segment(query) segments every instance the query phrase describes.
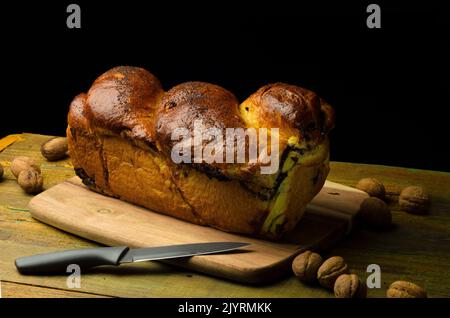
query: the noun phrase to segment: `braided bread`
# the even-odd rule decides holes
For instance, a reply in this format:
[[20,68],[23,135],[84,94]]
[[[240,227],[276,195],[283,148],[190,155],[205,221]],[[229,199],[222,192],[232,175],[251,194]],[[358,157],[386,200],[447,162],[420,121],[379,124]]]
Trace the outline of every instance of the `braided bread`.
[[[226,231],[272,239],[277,239],[295,226],[302,216],[306,205],[321,189],[329,170],[328,159],[329,155],[328,134],[334,124],[333,109],[313,92],[296,86],[280,83],[265,85],[240,104],[233,94],[220,86],[201,82],[189,82],[178,85],[165,92],[157,78],[142,68],[123,66],[113,68],[97,78],[87,93],[80,94],[74,98],[70,106],[67,131],[70,155],[77,174],[90,189],[111,196],[193,223],[210,226]],[[276,173],[267,174],[261,173],[262,163],[248,160],[236,163],[196,161],[175,163],[171,156],[177,140],[173,138],[173,132],[180,128],[191,131],[199,119],[204,127],[224,131],[228,128],[278,128],[278,164]],[[202,141],[201,148],[208,146]]]

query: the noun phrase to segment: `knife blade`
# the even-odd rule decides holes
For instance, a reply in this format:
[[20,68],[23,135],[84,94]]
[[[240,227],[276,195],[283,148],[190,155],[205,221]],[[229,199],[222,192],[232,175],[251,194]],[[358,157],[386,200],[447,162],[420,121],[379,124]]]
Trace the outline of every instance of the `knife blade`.
[[69,250],[23,257],[19,258],[15,260],[15,265],[19,272],[23,274],[37,274],[60,273],[66,273],[67,267],[72,264],[76,264],[82,269],[88,269],[96,266],[109,265],[117,266],[123,263],[141,262],[144,261],[169,259],[226,252],[238,249],[249,245],[249,243],[237,242],[210,242],[206,243],[202,243],[184,244],[143,248],[135,248],[131,249],[127,246],[115,247],[105,247]]

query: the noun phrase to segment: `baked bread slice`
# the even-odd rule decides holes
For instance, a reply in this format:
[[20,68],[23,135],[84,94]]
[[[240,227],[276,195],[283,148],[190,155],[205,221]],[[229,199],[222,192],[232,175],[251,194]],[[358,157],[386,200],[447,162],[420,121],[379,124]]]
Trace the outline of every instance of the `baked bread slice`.
[[[329,156],[328,134],[334,123],[333,109],[313,92],[296,86],[280,83],[265,85],[240,104],[232,93],[216,85],[200,82],[189,82],[177,85],[165,93],[157,78],[142,68],[124,66],[113,68],[97,78],[87,93],[76,96],[70,105],[67,133],[70,155],[77,174],[89,188],[95,191],[146,207],[152,210],[194,223],[213,227],[226,231],[273,239],[277,239],[296,225],[302,217],[306,204],[321,190],[329,170],[328,160]],[[223,131],[229,128],[279,128],[279,169],[273,174],[261,174],[261,163],[248,160],[240,163],[202,162],[177,164],[172,160],[171,152],[177,140],[173,140],[172,133],[177,128],[184,128],[192,132],[195,120],[201,120],[206,128],[213,128]]]

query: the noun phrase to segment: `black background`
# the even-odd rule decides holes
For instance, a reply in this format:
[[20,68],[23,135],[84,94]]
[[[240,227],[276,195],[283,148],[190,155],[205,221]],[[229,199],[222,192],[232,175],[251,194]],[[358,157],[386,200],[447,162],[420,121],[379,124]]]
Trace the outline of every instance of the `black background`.
[[443,28],[448,26],[446,10],[433,3],[389,2],[371,1],[381,5],[382,29],[368,29],[366,25],[366,7],[371,2],[359,1],[312,2],[308,4],[297,1],[247,2],[167,2],[126,1],[119,3],[100,1],[74,1],[81,6],[82,29],[66,28],[66,7],[71,2],[55,1],[26,3],[2,4],[1,28],[4,71],[2,75],[2,115],[0,135],[22,132],[64,135],[68,106],[75,95],[88,89],[97,76],[115,65],[132,65],[146,68],[159,78],[166,90],[184,81],[197,80],[218,84],[232,91],[242,101],[264,84],[281,81],[302,86],[315,91],[336,108],[337,123],[332,135],[332,160],[371,163],[450,171],[447,110],[448,106],[448,40]]

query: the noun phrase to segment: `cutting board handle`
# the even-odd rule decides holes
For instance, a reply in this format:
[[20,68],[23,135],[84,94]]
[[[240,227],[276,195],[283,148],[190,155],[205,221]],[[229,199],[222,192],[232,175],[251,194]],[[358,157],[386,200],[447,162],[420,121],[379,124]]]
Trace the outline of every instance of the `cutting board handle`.
[[317,215],[328,218],[335,218],[345,220],[348,225],[347,231],[349,232],[352,227],[354,217],[358,214],[362,202],[370,196],[367,193],[357,189],[327,180],[321,190],[308,205],[306,209],[307,213]]

